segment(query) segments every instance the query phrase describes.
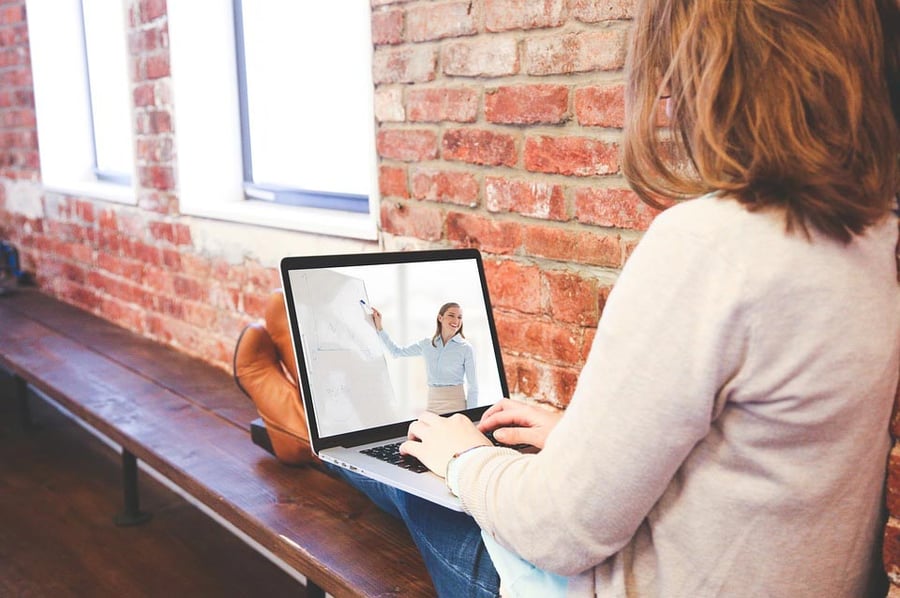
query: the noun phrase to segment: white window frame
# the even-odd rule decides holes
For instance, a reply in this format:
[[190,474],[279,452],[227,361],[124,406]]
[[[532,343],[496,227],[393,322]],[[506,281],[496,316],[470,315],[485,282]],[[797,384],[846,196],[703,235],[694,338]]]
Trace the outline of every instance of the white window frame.
[[[273,202],[248,200],[244,189],[233,9],[231,0],[204,0],[172,1],[168,3],[168,19],[179,195],[181,211],[186,214],[256,225],[360,239],[377,240],[378,194],[375,152],[374,123],[370,141],[372,159],[370,175],[369,212],[365,214],[344,211],[281,205]],[[366,109],[374,111],[372,97],[366,100]]]
[[[98,179],[94,170],[94,146],[90,105],[90,94],[85,57],[80,0],[27,0],[26,5],[40,162],[41,179],[44,189],[134,205],[137,199],[133,184],[125,185]],[[126,17],[124,2],[114,4],[121,12],[123,51],[125,47]]]

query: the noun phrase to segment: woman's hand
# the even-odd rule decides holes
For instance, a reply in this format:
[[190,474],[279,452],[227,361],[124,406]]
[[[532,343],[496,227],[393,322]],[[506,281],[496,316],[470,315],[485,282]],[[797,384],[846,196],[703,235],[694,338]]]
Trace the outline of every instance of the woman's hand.
[[409,426],[408,440],[400,445],[400,452],[417,458],[432,471],[443,478],[446,474],[448,463],[454,455],[476,446],[492,446],[491,442],[476,428],[474,423],[461,413],[446,417],[442,417],[430,412],[425,412]]
[[508,399],[503,399],[486,410],[477,426],[478,430],[485,432],[493,431],[493,436],[498,442],[509,445],[526,444],[542,449],[547,438],[564,413],[559,410],[551,410],[534,405]]
[[382,331],[382,316],[378,310],[373,307],[370,307],[374,324],[377,331]]

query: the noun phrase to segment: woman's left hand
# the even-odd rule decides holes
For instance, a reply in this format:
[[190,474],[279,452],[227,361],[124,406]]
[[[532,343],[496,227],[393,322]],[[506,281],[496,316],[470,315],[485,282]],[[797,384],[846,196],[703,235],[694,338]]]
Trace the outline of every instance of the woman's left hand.
[[492,446],[491,442],[477,429],[474,423],[462,414],[455,414],[448,417],[442,417],[430,412],[425,412],[409,426],[408,439],[400,447],[400,452],[417,458],[427,467],[439,476],[444,477],[450,460],[456,454],[476,446]]

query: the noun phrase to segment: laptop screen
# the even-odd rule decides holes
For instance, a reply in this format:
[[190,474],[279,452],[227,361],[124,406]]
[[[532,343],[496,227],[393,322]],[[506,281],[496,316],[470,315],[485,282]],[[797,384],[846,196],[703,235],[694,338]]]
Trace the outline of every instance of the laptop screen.
[[[304,401],[314,439],[346,440],[348,435],[363,433],[378,436],[396,428],[399,434],[426,409],[444,414],[464,410],[475,416],[508,393],[480,254],[474,248],[285,258],[280,267],[293,334]],[[380,315],[381,331],[376,330],[376,316]]]

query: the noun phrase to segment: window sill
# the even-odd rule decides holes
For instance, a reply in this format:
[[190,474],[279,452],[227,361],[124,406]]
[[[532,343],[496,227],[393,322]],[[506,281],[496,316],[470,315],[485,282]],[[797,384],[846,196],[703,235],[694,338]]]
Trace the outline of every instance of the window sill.
[[378,234],[376,223],[371,214],[366,214],[306,207],[286,206],[258,200],[244,200],[240,201],[224,202],[188,208],[184,206],[182,211],[191,215],[245,224],[363,240],[377,240]]
[[78,181],[62,183],[44,182],[43,186],[45,191],[86,198],[96,199],[129,205],[137,205],[137,198],[133,187],[96,181]]

